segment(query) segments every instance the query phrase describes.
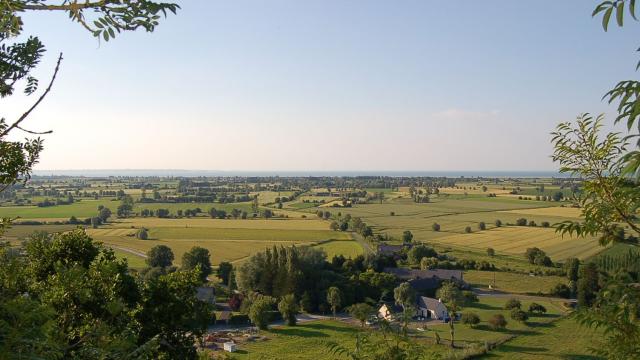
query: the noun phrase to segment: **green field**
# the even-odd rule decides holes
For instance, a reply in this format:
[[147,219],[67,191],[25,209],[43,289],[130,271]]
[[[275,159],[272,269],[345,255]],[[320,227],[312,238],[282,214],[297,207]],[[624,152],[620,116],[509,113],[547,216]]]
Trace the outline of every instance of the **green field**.
[[[363,331],[353,325],[331,320],[323,320],[304,323],[294,327],[288,326],[275,326],[268,330],[260,332],[269,339],[265,342],[257,342],[244,344],[239,347],[239,351],[231,355],[235,359],[287,360],[349,359],[348,357],[336,355],[329,352],[328,341],[333,342],[347,349],[354,350],[357,332]],[[424,354],[442,352],[442,349],[425,348]]]
[[[69,205],[60,205],[47,207],[27,206],[0,206],[0,217],[19,217],[22,219],[45,219],[66,220],[73,216],[80,218],[92,217],[97,215],[99,204],[109,208],[115,213],[116,209],[120,204],[118,200],[82,200]],[[212,208],[229,212],[233,209],[237,209],[249,212],[251,211],[251,202],[243,202],[241,203],[230,203],[226,204],[214,203],[136,203],[134,207],[134,212],[138,212],[143,209],[155,210],[160,209],[168,209],[173,215],[179,210],[193,209],[198,208],[205,212]]]
[[567,277],[553,276],[531,276],[527,274],[523,274],[507,272],[477,271],[472,270],[463,272],[465,281],[473,287],[488,289],[489,285],[493,285],[495,280],[495,285],[494,289],[504,292],[525,294],[526,293],[549,293],[552,288],[559,283],[567,284]]
[[[593,342],[598,335],[590,331],[579,328],[573,320],[564,318],[565,310],[561,304],[543,299],[535,301],[547,308],[547,315],[532,315],[527,323],[523,324],[510,319],[509,312],[503,309],[507,298],[497,298],[481,297],[480,302],[461,310],[475,312],[481,319],[481,323],[474,328],[457,323],[455,328],[456,343],[459,347],[465,344],[484,344],[484,342],[498,342],[513,339],[495,349],[487,358],[495,357],[536,359],[569,358],[587,358],[586,345]],[[343,322],[324,320],[304,323],[294,327],[284,326],[274,326],[270,330],[261,332],[269,340],[239,345],[239,352],[232,354],[235,359],[347,359],[347,357],[336,357],[328,352],[326,344],[330,341],[337,343],[348,349],[353,349],[355,345],[355,336],[358,331],[368,331]],[[425,355],[432,353],[446,357],[451,354],[448,346],[449,328],[447,324],[437,322],[429,323],[427,332],[414,331],[416,327],[425,326],[418,322],[410,324],[412,340],[424,347]],[[491,330],[485,323],[492,315],[502,313],[508,321],[506,329],[499,331]],[[434,340],[436,331],[444,342],[440,345],[435,345]],[[567,339],[576,339],[576,341],[562,341],[566,331],[572,332]],[[531,304],[532,300],[521,300],[524,310]],[[525,352],[527,357],[520,357],[520,352]],[[292,349],[304,349],[304,351],[292,351]],[[377,336],[377,332],[373,330],[372,335]]]
[[599,333],[593,330],[579,326],[573,319],[562,319],[542,327],[537,327],[526,336],[520,336],[503,344],[482,359],[510,359],[539,360],[556,359],[593,360],[601,358],[592,355],[588,348],[596,347]]
[[331,240],[316,246],[316,248],[320,248],[326,252],[328,259],[332,258],[336,255],[342,255],[348,258],[350,257],[353,258],[359,255],[363,254],[363,250],[362,246],[355,241],[341,241]]

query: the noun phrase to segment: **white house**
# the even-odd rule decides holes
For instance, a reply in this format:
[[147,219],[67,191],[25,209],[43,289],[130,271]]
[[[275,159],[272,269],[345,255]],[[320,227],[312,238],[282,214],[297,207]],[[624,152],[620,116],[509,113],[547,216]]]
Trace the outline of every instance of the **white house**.
[[[419,296],[416,301],[416,310],[414,316],[421,317],[425,319],[445,320],[449,318],[449,315],[446,307],[440,300],[427,297]],[[400,306],[387,304],[383,304],[378,310],[378,317],[390,321],[395,320],[395,314],[401,313],[402,309]]]
[[418,316],[420,316],[426,319],[431,319],[444,320],[450,318],[446,306],[438,299],[436,299],[422,296],[418,298],[416,314]]
[[384,304],[379,308],[378,313],[378,318],[384,319],[388,321],[393,321],[394,319],[394,314],[402,312],[402,308],[398,306],[394,305],[386,304]]

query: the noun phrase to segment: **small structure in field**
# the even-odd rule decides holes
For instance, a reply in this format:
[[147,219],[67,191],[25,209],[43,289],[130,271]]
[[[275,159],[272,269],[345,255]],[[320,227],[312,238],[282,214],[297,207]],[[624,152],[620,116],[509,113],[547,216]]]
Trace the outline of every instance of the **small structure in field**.
[[223,346],[224,351],[229,352],[235,352],[237,349],[236,344],[233,342],[229,341],[224,343]]

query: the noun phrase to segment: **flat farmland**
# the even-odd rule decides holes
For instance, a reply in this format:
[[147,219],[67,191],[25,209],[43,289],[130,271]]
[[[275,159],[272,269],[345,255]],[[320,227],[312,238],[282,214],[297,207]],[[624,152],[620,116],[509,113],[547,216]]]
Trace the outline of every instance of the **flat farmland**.
[[563,260],[570,257],[576,257],[582,259],[588,258],[602,250],[595,238],[590,239],[563,237],[553,229],[536,227],[511,227],[504,227],[468,234],[460,234],[439,238],[434,241],[441,244],[464,248],[469,248],[481,250],[490,247],[494,249],[499,253],[522,256],[528,248],[537,247],[543,250],[555,261]]
[[[178,264],[183,254],[194,246],[200,246],[208,249],[212,256],[212,262],[216,264],[222,261],[238,261],[256,252],[272,246],[313,245],[322,242],[328,242],[327,251],[338,252],[344,250],[355,254],[353,245],[341,245],[331,244],[341,242],[357,244],[351,239],[350,234],[328,230],[328,222],[319,220],[224,220],[200,218],[178,219],[137,218],[127,219],[96,229],[87,229],[88,234],[95,239],[118,249],[127,249],[144,254],[152,247],[158,245],[167,245],[174,251]],[[149,229],[149,240],[139,240],[133,235],[142,227]]]
[[336,255],[342,255],[348,258],[354,258],[359,255],[363,254],[363,250],[362,246],[355,241],[334,240],[330,240],[314,247],[324,250],[329,260],[333,258]]
[[[80,219],[95,216],[99,213],[97,209],[100,204],[111,209],[115,214],[116,208],[120,205],[120,201],[110,200],[82,200],[69,205],[62,205],[46,207],[28,206],[4,206],[0,207],[0,217],[6,217],[26,219],[68,220],[71,216],[75,216]],[[204,213],[211,208],[230,212],[233,208],[251,212],[251,202],[243,202],[241,203],[230,203],[226,204],[214,203],[136,203],[134,206],[134,212],[138,212],[144,209],[154,210],[161,209],[167,209],[173,214],[180,210],[200,208]]]
[[98,212],[97,208],[100,205],[110,208],[114,211],[121,202],[106,200],[83,200],[69,205],[61,205],[48,207],[26,206],[16,206],[0,207],[0,217],[10,217],[12,218],[19,217],[23,219],[49,219],[53,218],[66,220],[73,216],[80,218],[95,216]]
[[254,229],[302,230],[329,230],[329,222],[317,219],[288,219],[284,220],[274,219],[269,220],[259,219],[247,219],[243,220],[225,219],[195,218],[165,219],[149,217],[145,218],[122,219],[115,222],[110,226],[117,227],[144,227],[151,228],[170,227],[193,228],[208,228],[223,229],[227,228]]
[[14,225],[7,230],[1,238],[6,238],[12,240],[23,239],[29,236],[35,232],[41,231],[51,233],[65,232],[76,228],[78,225]]
[[153,246],[160,245],[165,245],[171,248],[175,255],[174,263],[179,265],[183,254],[195,246],[202,247],[208,249],[211,255],[211,260],[213,264],[217,264],[222,261],[236,261],[241,260],[255,253],[271,247],[281,245],[285,246],[310,244],[303,242],[273,242],[257,240],[257,241],[246,240],[242,241],[236,240],[183,240],[179,239],[169,240],[140,240],[133,237],[106,237],[94,236],[95,239],[105,244],[118,250],[132,250],[136,252],[145,253],[149,251]]
[[149,237],[153,239],[189,239],[198,240],[202,239],[209,240],[213,239],[218,240],[260,240],[286,242],[288,241],[303,242],[312,242],[331,239],[344,239],[347,235],[343,233],[326,230],[298,230],[276,229],[214,228],[206,228],[202,227],[196,228],[164,227],[150,228]]
[[499,272],[470,270],[464,272],[464,280],[473,287],[488,289],[490,284],[494,285],[495,278],[495,285],[494,289],[505,292],[525,294],[528,293],[549,293],[554,286],[560,283],[567,284],[567,278],[559,276],[532,276],[525,274],[506,272]]

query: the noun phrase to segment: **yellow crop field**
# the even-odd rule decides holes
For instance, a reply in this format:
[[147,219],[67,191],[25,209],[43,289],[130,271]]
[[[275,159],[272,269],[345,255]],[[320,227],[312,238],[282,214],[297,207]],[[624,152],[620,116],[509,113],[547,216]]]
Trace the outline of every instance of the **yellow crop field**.
[[458,234],[434,239],[433,242],[457,247],[483,250],[490,247],[494,249],[499,254],[523,255],[527,248],[537,247],[543,250],[555,261],[563,260],[570,257],[575,257],[583,259],[595,254],[602,250],[595,238],[579,238],[563,237],[553,229],[536,227],[504,227],[467,234]]

